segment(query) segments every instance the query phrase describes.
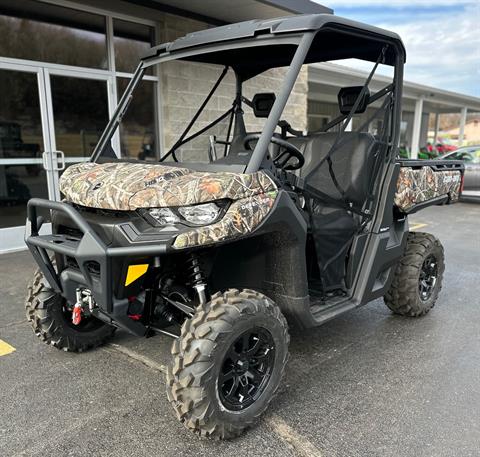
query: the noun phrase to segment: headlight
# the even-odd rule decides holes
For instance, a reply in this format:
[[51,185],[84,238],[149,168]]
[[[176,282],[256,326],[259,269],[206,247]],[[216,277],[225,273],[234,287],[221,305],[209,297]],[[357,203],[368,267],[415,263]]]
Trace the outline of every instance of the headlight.
[[183,223],[189,225],[201,226],[208,225],[218,220],[221,215],[223,207],[218,205],[215,203],[206,203],[197,205],[173,208],[153,208],[147,211],[148,215],[155,220],[156,225],[164,226],[173,225],[177,223]]
[[204,204],[186,207],[179,207],[178,211],[183,217],[186,221],[192,224],[199,225],[206,225],[210,224],[215,221],[218,217],[220,213],[220,207],[214,203],[207,203]]
[[168,225],[172,225],[176,223],[180,222],[180,218],[169,208],[153,208],[148,211],[148,213],[158,224],[163,226]]

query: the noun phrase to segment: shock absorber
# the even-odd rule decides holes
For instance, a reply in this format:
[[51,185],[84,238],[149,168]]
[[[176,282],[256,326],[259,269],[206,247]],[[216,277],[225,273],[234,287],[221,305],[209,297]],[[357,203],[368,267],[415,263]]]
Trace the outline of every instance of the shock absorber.
[[199,303],[203,305],[206,303],[206,285],[204,275],[202,270],[197,256],[192,253],[188,260],[187,270],[191,285],[196,291],[199,299]]

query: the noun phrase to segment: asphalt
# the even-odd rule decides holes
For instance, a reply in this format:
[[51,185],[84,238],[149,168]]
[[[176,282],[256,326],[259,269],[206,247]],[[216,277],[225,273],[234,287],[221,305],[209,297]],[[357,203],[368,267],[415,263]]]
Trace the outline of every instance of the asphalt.
[[411,217],[412,227],[438,235],[446,248],[446,269],[443,290],[433,311],[424,318],[412,319],[393,316],[380,299],[309,332],[292,331],[291,355],[281,392],[259,425],[236,441],[219,443],[199,440],[178,423],[166,398],[163,369],[168,364],[171,341],[167,338],[136,339],[119,332],[109,346],[82,354],[65,353],[43,344],[33,334],[24,317],[23,302],[26,285],[35,267],[27,252],[0,255],[0,339],[15,348],[14,352],[0,357],[0,456],[211,456],[353,456],[480,456],[480,295],[477,288],[480,277],[480,203],[466,202],[447,207],[429,208]]

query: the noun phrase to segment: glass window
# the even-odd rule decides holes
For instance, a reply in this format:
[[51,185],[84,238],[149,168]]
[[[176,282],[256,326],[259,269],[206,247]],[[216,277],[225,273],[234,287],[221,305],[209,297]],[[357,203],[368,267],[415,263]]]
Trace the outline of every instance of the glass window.
[[[155,82],[151,81],[141,81],[137,88],[120,126],[120,134],[121,152],[122,156],[126,156],[134,158],[139,158],[143,160],[157,160],[158,152],[156,148],[155,119],[155,105],[154,101],[155,93]],[[123,94],[129,81],[127,78],[117,78],[117,84],[119,97]]]
[[[42,133],[37,75],[33,73],[28,73],[6,70],[0,70],[0,206],[0,228],[24,225],[26,216],[26,202],[33,197],[48,198],[46,175],[41,162],[41,155],[44,146]],[[12,163],[12,159],[21,159],[21,163],[17,164]]]
[[32,0],[18,0],[8,2],[0,0],[0,56],[77,66],[107,69],[108,64],[107,55],[105,17]]
[[90,156],[97,142],[109,119],[107,85],[106,81],[51,75],[50,79],[51,84],[54,124],[57,150],[63,151],[66,157],[86,157]]
[[[113,19],[114,37],[115,61],[116,71],[125,72],[133,72],[137,66],[141,57],[150,49],[154,42],[154,28],[145,25],[129,22],[117,19]],[[152,74],[152,68],[148,68],[147,74]]]
[[473,163],[478,164],[480,164],[480,148],[473,152]]
[[459,155],[459,158],[464,161],[469,163],[474,161],[474,160],[473,156],[469,153],[463,153]]
[[450,154],[446,156],[445,155],[445,159],[452,160],[461,160],[461,158],[458,153],[453,153],[451,154]]
[[0,159],[8,158],[35,159],[40,159],[43,148],[43,140],[40,111],[37,74],[6,70],[0,70]]

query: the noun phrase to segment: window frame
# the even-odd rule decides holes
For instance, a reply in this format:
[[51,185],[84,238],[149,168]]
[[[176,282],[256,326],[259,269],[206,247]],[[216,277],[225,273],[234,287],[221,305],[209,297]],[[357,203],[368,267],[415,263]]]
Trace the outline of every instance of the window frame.
[[[95,79],[108,79],[109,118],[111,118],[118,103],[119,97],[117,82],[117,78],[124,78],[131,79],[135,73],[116,71],[115,60],[114,35],[113,20],[117,19],[148,26],[153,28],[154,41],[160,36],[160,24],[154,21],[126,14],[114,12],[110,10],[82,4],[67,0],[38,0],[44,3],[99,15],[105,19],[107,63],[107,69],[100,69],[76,66],[0,56],[0,69],[7,69],[14,65],[25,65],[44,68],[48,70],[50,74],[61,74],[73,76],[77,73],[79,77],[85,77]],[[161,97],[160,76],[158,67],[154,67],[153,75],[144,75],[142,79],[154,82],[154,131],[158,154],[163,149]],[[120,137],[117,131],[112,139],[112,145],[117,154],[121,157]]]

